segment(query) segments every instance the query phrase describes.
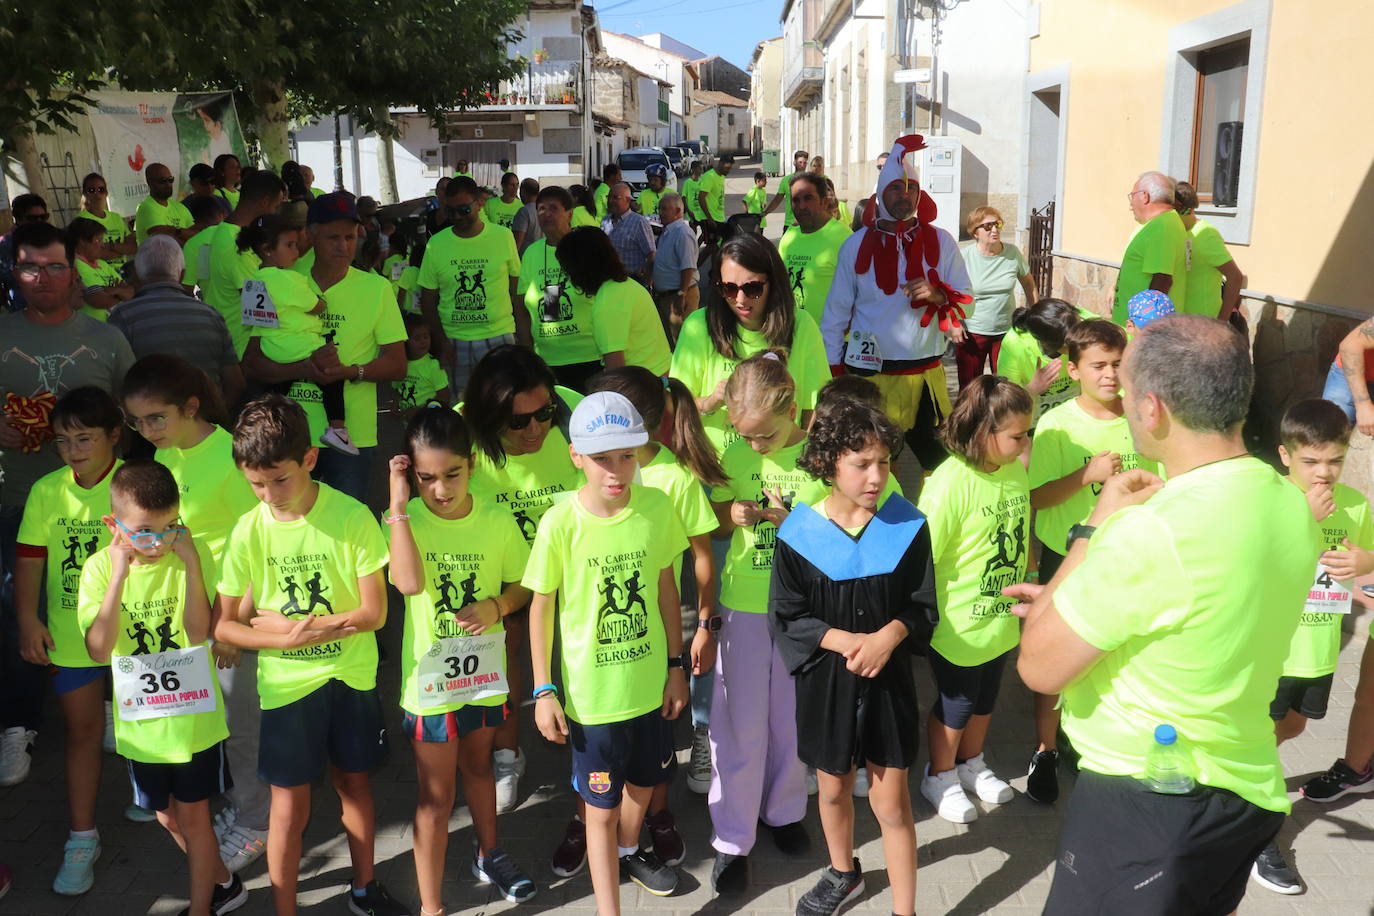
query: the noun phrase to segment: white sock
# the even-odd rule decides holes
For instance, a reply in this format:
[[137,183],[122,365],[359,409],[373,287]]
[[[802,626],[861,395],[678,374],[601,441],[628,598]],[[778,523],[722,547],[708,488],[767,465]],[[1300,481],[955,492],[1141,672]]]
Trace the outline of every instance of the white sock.
[[98,837],[98,830],[94,828],[91,829],[78,831],[76,830],[69,831],[69,838],[93,838]]
[[636,843],[636,845],[629,847],[618,846],[618,853],[621,858],[635,854],[639,849],[639,847]]

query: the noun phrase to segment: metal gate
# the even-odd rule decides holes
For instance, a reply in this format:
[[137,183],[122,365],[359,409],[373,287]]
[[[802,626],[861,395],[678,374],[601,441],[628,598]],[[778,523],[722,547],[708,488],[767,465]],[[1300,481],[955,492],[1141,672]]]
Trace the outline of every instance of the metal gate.
[[1053,269],[1052,251],[1053,247],[1055,212],[1055,201],[1051,200],[1042,208],[1032,210],[1029,231],[1029,268],[1039,293],[1042,297],[1052,295]]

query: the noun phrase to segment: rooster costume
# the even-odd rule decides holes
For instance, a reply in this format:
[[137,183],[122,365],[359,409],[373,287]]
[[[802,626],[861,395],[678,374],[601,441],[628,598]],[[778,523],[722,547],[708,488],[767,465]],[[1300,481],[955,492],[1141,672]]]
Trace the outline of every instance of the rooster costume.
[[[890,185],[916,183],[917,152],[926,146],[920,134],[897,138],[863,214],[863,227],[841,247],[821,326],[829,363],[837,374],[844,371],[871,376],[883,392],[883,408],[904,430],[913,427],[922,398],[929,393],[937,422],[950,411],[941,358],[947,345],[946,333],[961,324],[964,304],[971,302],[971,284],[955,239],[946,231],[933,225],[937,205],[921,190],[915,214],[906,220],[896,220],[883,203],[883,193]],[[902,291],[903,285],[922,278],[943,295],[944,301],[910,300]]]

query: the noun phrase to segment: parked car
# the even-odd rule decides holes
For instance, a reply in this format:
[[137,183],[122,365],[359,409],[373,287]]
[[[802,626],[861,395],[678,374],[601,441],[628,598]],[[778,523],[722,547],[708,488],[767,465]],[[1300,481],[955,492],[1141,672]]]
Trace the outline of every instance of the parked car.
[[672,172],[673,166],[667,153],[660,147],[641,147],[621,151],[617,157],[623,180],[630,185],[636,195],[648,186],[645,168],[652,163],[659,163]]
[[681,147],[675,146],[666,146],[662,148],[668,156],[671,162],[673,170],[679,177],[684,176],[690,166],[685,157],[685,152]]
[[704,170],[712,165],[712,158],[709,147],[701,141],[697,140],[685,140],[677,144],[690,152],[694,159],[701,162]]

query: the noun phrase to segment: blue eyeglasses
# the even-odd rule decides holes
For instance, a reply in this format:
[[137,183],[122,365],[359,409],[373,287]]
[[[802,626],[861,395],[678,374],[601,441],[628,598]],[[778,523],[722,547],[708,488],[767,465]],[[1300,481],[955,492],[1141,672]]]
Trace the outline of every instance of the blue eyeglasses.
[[170,546],[176,542],[187,530],[181,523],[179,517],[172,525],[160,532],[146,531],[134,532],[125,526],[122,521],[116,518],[115,523],[127,537],[131,545],[138,549],[149,549],[162,544]]

